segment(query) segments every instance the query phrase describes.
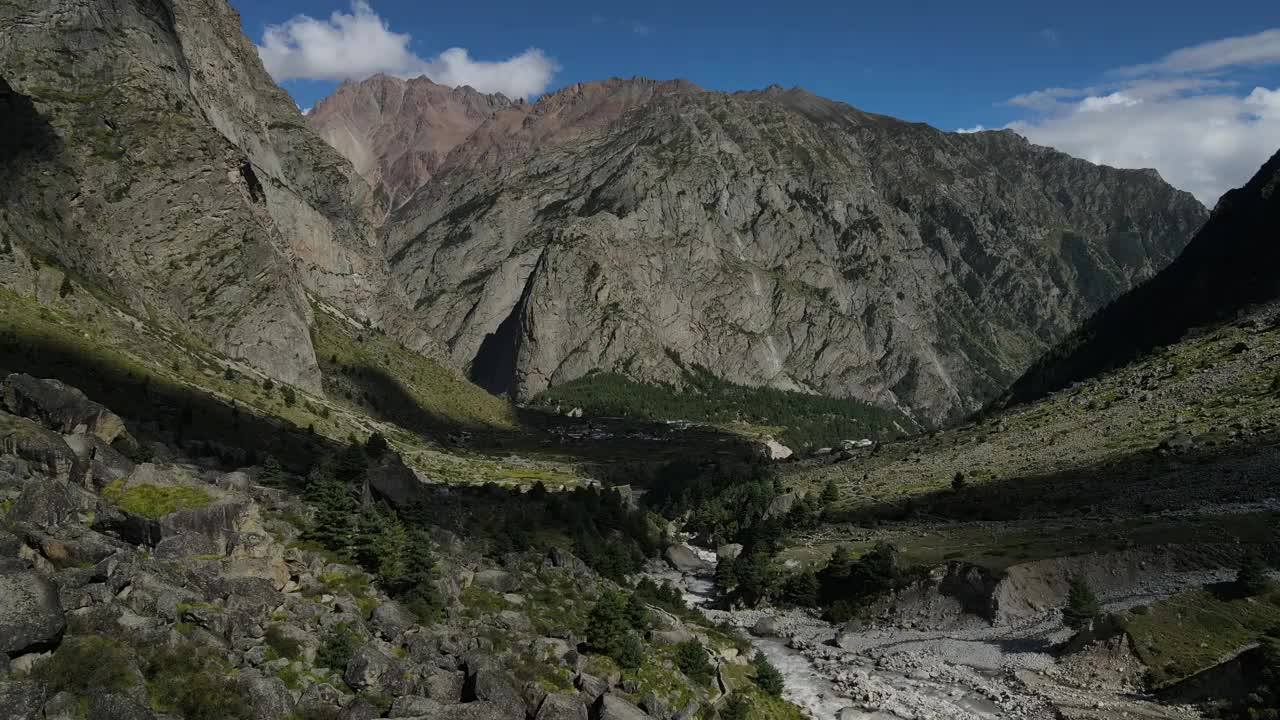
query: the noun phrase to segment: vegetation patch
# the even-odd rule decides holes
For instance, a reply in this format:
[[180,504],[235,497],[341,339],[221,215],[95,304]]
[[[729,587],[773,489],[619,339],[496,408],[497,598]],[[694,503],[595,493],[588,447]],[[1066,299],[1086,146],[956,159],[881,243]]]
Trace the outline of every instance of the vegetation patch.
[[747,423],[752,425],[780,427],[779,440],[792,448],[838,446],[841,441],[848,439],[896,437],[915,424],[898,413],[858,401],[766,388],[753,388],[722,380],[703,368],[681,364],[683,375],[680,386],[637,382],[617,373],[595,372],[568,383],[553,387],[535,397],[533,403],[545,407],[580,408],[594,415],[692,421],[710,423]]
[[1224,660],[1249,644],[1257,642],[1271,629],[1280,626],[1280,590],[1262,596],[1236,597],[1234,591],[1212,588],[1183,593],[1154,604],[1142,613],[1127,612],[1123,617],[1124,626],[1139,657],[1150,670],[1149,683],[1158,687],[1185,677]]
[[208,492],[199,488],[180,486],[162,486],[151,484],[141,484],[125,487],[125,481],[121,479],[108,484],[102,491],[103,496],[115,504],[123,511],[150,518],[160,518],[181,510],[205,507],[212,502],[212,498]]

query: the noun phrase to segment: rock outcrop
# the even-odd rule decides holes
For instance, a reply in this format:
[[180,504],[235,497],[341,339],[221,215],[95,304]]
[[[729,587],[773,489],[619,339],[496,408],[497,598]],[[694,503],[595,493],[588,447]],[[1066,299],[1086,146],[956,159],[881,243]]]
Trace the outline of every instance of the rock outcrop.
[[377,215],[369,187],[347,162],[305,126],[296,106],[265,72],[253,46],[241,32],[239,17],[224,0],[150,0],[132,4],[97,0],[58,0],[40,3],[6,3],[0,13],[0,152],[6,159],[0,178],[4,198],[0,221],[0,281],[13,290],[52,301],[72,276],[116,298],[136,317],[199,339],[226,356],[247,362],[282,382],[318,390],[320,376],[309,333],[312,294],[357,319],[405,329],[405,342],[421,348],[398,297],[387,291],[387,269],[372,227]]

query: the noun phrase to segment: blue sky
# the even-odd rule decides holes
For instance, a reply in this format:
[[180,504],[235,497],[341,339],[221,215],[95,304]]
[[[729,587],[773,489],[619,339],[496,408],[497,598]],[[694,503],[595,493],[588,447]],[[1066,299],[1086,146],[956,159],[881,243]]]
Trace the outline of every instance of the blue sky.
[[1157,167],[1167,179],[1211,203],[1221,191],[1248,178],[1240,176],[1280,146],[1280,28],[1280,15],[1270,2],[1191,3],[1121,0],[1062,3],[850,2],[654,2],[613,6],[583,2],[535,2],[431,3],[408,0],[255,0],[230,0],[241,13],[246,34],[265,49],[267,66],[304,108],[329,93],[341,78],[381,70],[406,75],[425,73],[440,81],[527,96],[578,81],[614,76],[684,77],[704,87],[727,90],[796,84],[863,109],[930,123],[944,129],[1012,127],[1034,140],[1107,164]]

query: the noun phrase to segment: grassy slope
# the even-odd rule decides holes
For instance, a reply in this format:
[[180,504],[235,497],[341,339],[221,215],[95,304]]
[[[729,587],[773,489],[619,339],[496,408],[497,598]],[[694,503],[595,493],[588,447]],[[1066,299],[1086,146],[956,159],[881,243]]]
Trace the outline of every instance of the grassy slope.
[[[417,429],[410,430],[370,414],[370,409],[348,400],[340,391],[324,398],[293,388],[293,403],[277,382],[267,389],[266,378],[248,366],[222,356],[192,338],[136,316],[100,290],[73,281],[68,293],[44,305],[0,286],[0,368],[58,378],[92,392],[93,388],[116,388],[120,395],[107,403],[130,415],[126,401],[138,403],[147,387],[152,395],[187,395],[208,400],[207,407],[237,408],[237,413],[301,432],[313,429],[317,437],[338,441],[382,431],[405,457],[406,462],[435,480],[450,482],[523,482],[530,478],[573,484],[578,471],[563,460],[529,460],[517,465],[490,458],[442,451]],[[407,396],[441,426],[511,434],[517,426],[511,406],[464,381],[433,361],[407,352],[386,338],[369,332],[362,344],[324,312],[317,312],[319,345],[325,350],[326,363],[334,356],[351,365],[372,368],[390,377],[406,376]],[[227,419],[195,413],[192,437],[223,437],[212,430],[226,431]],[[42,272],[62,277],[60,271],[47,267]],[[232,442],[246,442],[254,438],[225,438]]]
[[1132,639],[1135,652],[1151,670],[1151,680],[1155,686],[1180,679],[1221,661],[1260,639],[1268,631],[1280,626],[1280,590],[1264,596],[1249,598],[1225,597],[1209,590],[1196,590],[1172,597],[1136,612],[1124,613],[1124,627]]
[[[802,463],[787,469],[789,485],[814,492],[833,480],[842,492],[837,510],[852,517],[903,509],[908,504],[949,517],[1005,519],[1091,512],[1111,514],[1189,507],[1208,502],[1236,502],[1280,495],[1280,479],[1262,470],[1280,440],[1280,307],[1267,307],[1245,321],[1191,337],[1140,361],[1032,404],[1017,407],[961,427],[882,446],[877,451],[841,464]],[[1182,434],[1200,446],[1194,453],[1167,456],[1154,451],[1163,441]],[[968,487],[959,494],[950,490],[956,472],[963,473]],[[1203,462],[1231,468],[1212,475],[1194,468]]]

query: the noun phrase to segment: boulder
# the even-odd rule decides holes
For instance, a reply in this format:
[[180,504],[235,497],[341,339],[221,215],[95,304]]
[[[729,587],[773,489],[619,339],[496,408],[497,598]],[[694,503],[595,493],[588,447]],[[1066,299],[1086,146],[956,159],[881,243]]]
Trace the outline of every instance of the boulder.
[[599,720],[649,720],[649,716],[637,706],[616,695],[607,694],[600,697],[598,715]]
[[23,571],[0,575],[0,653],[7,654],[11,657],[52,646],[59,640],[66,624],[56,587],[50,582],[34,571]]
[[664,556],[671,566],[682,573],[691,574],[703,574],[712,572],[714,568],[712,564],[702,558],[687,544],[674,544],[667,547]]
[[574,681],[575,686],[588,701],[594,702],[609,691],[610,687],[608,681],[602,678],[586,673],[579,672]]
[[585,703],[575,695],[560,693],[551,693],[544,698],[535,716],[535,720],[588,720],[588,709]]
[[473,671],[469,666],[467,684],[462,695],[464,701],[485,701],[507,710],[509,717],[524,717],[525,713],[523,700],[507,675],[490,662],[485,662]]
[[382,717],[382,712],[379,708],[367,699],[360,697],[356,697],[344,707],[338,716],[338,720],[375,720]]
[[780,632],[778,620],[773,615],[764,615],[753,625],[750,631],[753,635],[760,637],[776,637],[780,636]]
[[398,718],[429,717],[440,709],[441,703],[435,700],[419,696],[404,696],[395,699],[388,714],[388,718]]
[[152,711],[129,696],[117,694],[102,694],[94,693],[89,696],[87,720],[155,720],[156,716]]
[[416,616],[397,601],[388,601],[380,604],[373,612],[371,616],[371,622],[378,635],[389,641],[394,640],[419,623]]
[[35,473],[63,481],[71,481],[78,473],[76,456],[61,436],[42,427],[30,420],[0,411],[0,476],[7,473],[20,480]]
[[54,379],[38,379],[28,375],[15,373],[8,376],[0,389],[0,402],[8,412],[33,419],[48,428],[63,434],[86,432],[94,435],[109,444],[126,431],[123,420],[102,405],[92,401],[81,391]]
[[432,700],[444,703],[461,703],[466,682],[466,676],[465,672],[440,669],[428,671],[422,682],[422,691]]
[[476,573],[473,580],[473,584],[483,589],[498,593],[506,593],[513,592],[519,588],[519,578],[511,573],[503,570],[489,569]]
[[764,515],[764,519],[769,519],[785,517],[791,510],[798,498],[796,494],[792,492],[788,492],[775,497],[770,503]]
[[358,691],[371,688],[376,689],[383,684],[383,678],[395,670],[396,661],[373,643],[367,643],[355,653],[345,669],[344,680],[354,689]]
[[0,717],[9,720],[42,720],[42,707],[44,699],[44,690],[41,684],[34,682],[20,682],[0,680]]
[[730,543],[718,547],[716,551],[718,560],[735,560],[740,556],[744,548],[742,544],[736,543]]
[[369,489],[379,497],[398,507],[406,506],[423,497],[425,490],[424,485],[410,468],[405,465],[396,453],[388,451],[383,453],[376,463],[372,463],[366,473]]
[[88,469],[88,476],[94,487],[100,489],[116,479],[129,476],[135,468],[134,463],[101,438],[91,433],[76,433],[63,436],[64,441],[77,457],[81,467]]
[[778,461],[785,460],[793,456],[793,452],[791,449],[772,438],[766,438],[759,446],[759,453],[763,458],[774,461]]
[[246,670],[241,672],[237,679],[237,688],[250,705],[254,720],[281,720],[292,713],[294,702],[293,698],[285,684],[278,678],[264,676],[256,670]]
[[7,516],[12,520],[24,522],[46,529],[66,524],[80,524],[83,518],[94,512],[99,504],[99,497],[77,486],[64,481],[45,477],[35,477],[25,484],[21,493]]

